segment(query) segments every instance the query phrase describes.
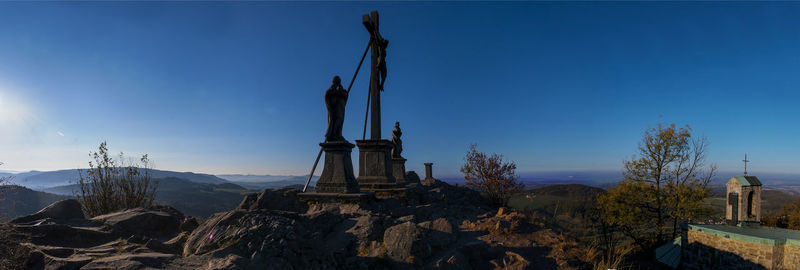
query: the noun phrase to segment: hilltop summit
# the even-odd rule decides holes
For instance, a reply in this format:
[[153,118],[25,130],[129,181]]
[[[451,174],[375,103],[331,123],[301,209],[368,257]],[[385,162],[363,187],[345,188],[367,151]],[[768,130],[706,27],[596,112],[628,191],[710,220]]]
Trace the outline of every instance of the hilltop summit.
[[586,265],[577,244],[544,227],[545,221],[535,215],[488,207],[476,191],[438,181],[429,186],[416,185],[410,188],[405,197],[378,199],[358,204],[333,202],[308,204],[300,201],[294,189],[266,190],[260,193],[248,195],[235,210],[215,214],[204,221],[189,217],[170,207],[162,207],[130,209],[88,219],[58,211],[75,211],[74,200],[59,201],[34,215],[18,218],[2,226],[8,232],[24,236],[11,239],[5,245],[19,244],[21,248],[15,252],[16,268],[53,269],[57,268],[86,269],[116,268],[127,269],[156,268],[185,269],[369,269],[384,268],[405,269],[418,268],[441,269],[487,269],[500,268],[575,269]]

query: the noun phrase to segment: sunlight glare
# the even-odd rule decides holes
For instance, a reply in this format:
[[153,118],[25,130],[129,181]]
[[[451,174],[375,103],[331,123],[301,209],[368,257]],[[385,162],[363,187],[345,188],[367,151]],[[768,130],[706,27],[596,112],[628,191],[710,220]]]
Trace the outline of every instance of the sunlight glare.
[[7,88],[0,86],[0,125],[5,128],[14,128],[24,123],[30,116],[27,106],[19,99],[11,95]]

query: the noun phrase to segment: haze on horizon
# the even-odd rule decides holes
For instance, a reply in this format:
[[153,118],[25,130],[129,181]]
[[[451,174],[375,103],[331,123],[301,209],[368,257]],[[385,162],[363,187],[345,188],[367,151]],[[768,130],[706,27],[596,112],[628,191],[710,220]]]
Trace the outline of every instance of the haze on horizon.
[[[691,125],[695,135],[705,135],[711,141],[707,160],[719,164],[721,171],[740,171],[743,154],[749,154],[748,172],[800,173],[800,143],[799,108],[800,68],[800,3],[686,3],[579,3],[345,2],[341,3],[211,2],[0,2],[0,161],[5,163],[0,169],[15,171],[86,168],[89,154],[105,139],[114,153],[122,151],[132,157],[147,153],[157,169],[217,174],[307,174],[322,141],[327,119],[322,96],[335,74],[348,84],[369,36],[361,24],[361,14],[379,9],[382,33],[390,42],[387,52],[388,75],[382,99],[384,137],[389,138],[394,121],[401,121],[407,169],[423,172],[422,162],[434,162],[436,176],[457,175],[469,145],[476,142],[480,151],[501,153],[518,164],[518,172],[553,171],[619,171],[623,160],[632,156],[644,130],[660,122]],[[343,135],[352,142],[361,136],[367,91],[367,76],[361,72],[351,91]]]

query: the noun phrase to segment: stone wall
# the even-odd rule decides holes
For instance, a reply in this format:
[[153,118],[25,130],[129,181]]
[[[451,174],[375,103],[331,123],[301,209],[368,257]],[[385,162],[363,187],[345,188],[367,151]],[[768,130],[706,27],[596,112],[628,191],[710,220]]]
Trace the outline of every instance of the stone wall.
[[778,245],[761,244],[733,239],[691,230],[684,230],[682,242],[682,263],[684,269],[785,269],[800,270],[800,245],[789,243]]
[[796,242],[794,243],[790,242],[784,245],[785,249],[783,253],[783,262],[781,266],[783,269],[800,270],[800,242]]

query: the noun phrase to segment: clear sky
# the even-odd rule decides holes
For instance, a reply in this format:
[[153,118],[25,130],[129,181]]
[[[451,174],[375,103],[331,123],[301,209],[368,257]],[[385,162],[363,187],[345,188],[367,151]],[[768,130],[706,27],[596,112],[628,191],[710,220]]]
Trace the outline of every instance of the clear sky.
[[[258,2],[77,2],[0,2],[0,159],[3,170],[50,170],[86,167],[90,150],[106,139],[112,151],[135,155],[148,153],[158,169],[209,173],[306,174],[322,142],[327,120],[322,97],[333,75],[341,75],[346,86],[369,38],[360,16],[374,9],[380,10],[382,35],[388,40],[388,76],[382,98],[384,137],[389,138],[394,121],[401,121],[408,170],[423,171],[422,162],[434,162],[436,175],[456,175],[470,143],[478,143],[478,150],[501,153],[518,164],[518,172],[570,170],[620,170],[622,160],[631,157],[644,130],[660,121],[691,125],[695,134],[709,137],[709,159],[725,170],[739,170],[744,153],[749,153],[751,171],[800,173],[800,105],[800,2],[600,3],[424,3],[314,2],[292,3]],[[366,105],[367,71],[363,69],[350,94],[343,135],[351,141],[361,138]]]

